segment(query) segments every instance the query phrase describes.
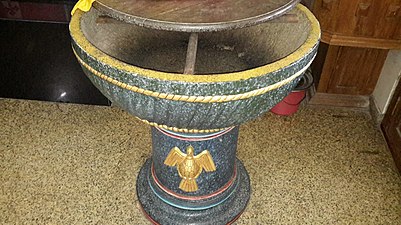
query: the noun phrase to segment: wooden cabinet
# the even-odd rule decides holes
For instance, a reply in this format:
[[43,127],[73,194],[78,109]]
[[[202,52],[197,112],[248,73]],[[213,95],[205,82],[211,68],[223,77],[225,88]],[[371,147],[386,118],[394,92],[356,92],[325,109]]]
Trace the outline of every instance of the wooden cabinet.
[[317,88],[318,93],[354,95],[371,95],[375,87],[388,53],[389,49],[401,49],[401,0],[315,0],[313,6],[313,12],[320,22],[322,30],[322,43],[317,57],[312,67],[315,79],[318,83]]
[[401,83],[400,81],[393,97],[389,107],[385,116],[382,123],[382,129],[387,141],[389,147],[392,153],[393,157],[401,174]]
[[326,61],[320,79],[320,84],[318,87],[318,92],[353,95],[370,95],[374,89],[387,56],[388,50],[339,46],[330,46],[326,56]]
[[314,4],[313,11],[320,22],[322,27],[322,40],[326,43],[334,45],[388,49],[401,48],[401,0],[316,0]]

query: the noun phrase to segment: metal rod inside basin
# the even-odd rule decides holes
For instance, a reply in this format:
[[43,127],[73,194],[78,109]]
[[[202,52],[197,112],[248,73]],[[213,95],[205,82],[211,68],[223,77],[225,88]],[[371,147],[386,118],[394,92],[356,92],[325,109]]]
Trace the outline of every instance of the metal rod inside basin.
[[184,72],[184,74],[194,74],[195,70],[196,56],[197,52],[198,40],[198,33],[191,33],[189,38],[187,50],[185,67]]

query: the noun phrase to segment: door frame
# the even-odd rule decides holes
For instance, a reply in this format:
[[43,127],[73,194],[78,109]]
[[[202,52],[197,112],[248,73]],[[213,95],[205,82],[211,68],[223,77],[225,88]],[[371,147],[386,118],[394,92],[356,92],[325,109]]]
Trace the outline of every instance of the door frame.
[[[391,152],[396,165],[401,175],[401,139],[393,139],[392,132],[395,132],[391,129],[398,129],[395,127],[401,123],[401,80],[398,78],[398,83],[396,88],[393,94],[381,124],[381,129],[386,140],[387,145]],[[399,131],[400,135],[401,138],[401,131]]]

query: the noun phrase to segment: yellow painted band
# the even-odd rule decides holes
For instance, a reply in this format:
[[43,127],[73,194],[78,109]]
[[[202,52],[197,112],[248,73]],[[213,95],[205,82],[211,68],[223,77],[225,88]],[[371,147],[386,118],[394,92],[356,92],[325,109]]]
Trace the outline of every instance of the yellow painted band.
[[95,0],[79,0],[75,5],[72,10],[71,13],[71,15],[74,15],[77,9],[81,9],[80,10],[85,12],[89,11],[92,6],[92,5]]
[[172,127],[166,125],[162,125],[142,119],[138,117],[136,117],[136,118],[145,123],[151,126],[152,126],[164,129],[169,130],[176,132],[185,133],[210,133],[217,132],[231,128],[232,127],[226,128],[208,129],[203,130],[193,129],[180,128]]
[[204,96],[191,96],[172,94],[162,93],[148,90],[121,82],[102,73],[98,71],[91,67],[79,57],[74,48],[73,51],[77,58],[80,64],[93,74],[100,78],[121,88],[138,93],[157,98],[170,100],[177,101],[189,102],[194,103],[219,103],[240,100],[246,99],[264,94],[268,92],[279,88],[291,82],[295,79],[303,74],[311,64],[313,60],[312,60],[303,68],[297,72],[293,75],[281,81],[265,87],[240,94],[228,95]]
[[296,8],[304,13],[310,22],[311,26],[311,30],[304,44],[299,47],[298,49],[286,57],[273,63],[252,69],[239,72],[208,75],[192,75],[162,72],[142,68],[122,62],[104,53],[91,44],[84,35],[80,27],[81,16],[85,13],[78,10],[72,17],[70,24],[70,32],[73,39],[82,49],[100,62],[111,66],[117,69],[130,73],[137,74],[141,76],[163,80],[189,82],[204,82],[208,83],[213,82],[227,82],[244,80],[261,76],[271,73],[287,66],[303,58],[307,54],[308,54],[320,39],[320,27],[318,21],[308,9],[300,4]]

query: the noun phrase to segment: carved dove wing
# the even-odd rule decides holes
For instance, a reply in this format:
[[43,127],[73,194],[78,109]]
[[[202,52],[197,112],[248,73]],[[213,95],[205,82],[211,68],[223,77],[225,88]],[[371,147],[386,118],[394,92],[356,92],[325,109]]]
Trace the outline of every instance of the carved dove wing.
[[213,161],[213,159],[209,152],[210,151],[205,150],[201,152],[201,153],[194,157],[196,163],[200,166],[206,171],[208,172],[215,171],[216,169],[215,165]]
[[166,158],[164,162],[164,164],[170,166],[174,166],[180,163],[186,158],[186,154],[182,153],[178,147],[173,147],[170,152]]

